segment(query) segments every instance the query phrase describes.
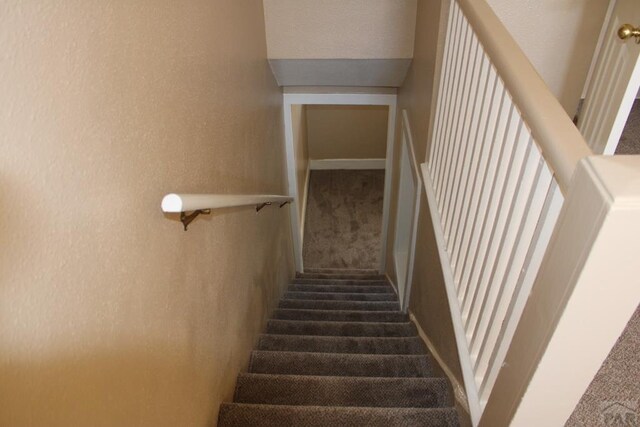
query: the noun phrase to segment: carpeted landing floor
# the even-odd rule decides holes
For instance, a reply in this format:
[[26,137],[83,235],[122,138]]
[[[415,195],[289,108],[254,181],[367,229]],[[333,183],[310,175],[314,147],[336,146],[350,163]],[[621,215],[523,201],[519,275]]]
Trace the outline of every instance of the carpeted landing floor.
[[306,211],[303,257],[305,268],[372,269],[378,269],[381,246],[381,233],[385,170],[312,170],[310,177],[308,200]]
[[640,154],[640,100],[635,100],[634,104],[628,118],[615,153],[616,154]]

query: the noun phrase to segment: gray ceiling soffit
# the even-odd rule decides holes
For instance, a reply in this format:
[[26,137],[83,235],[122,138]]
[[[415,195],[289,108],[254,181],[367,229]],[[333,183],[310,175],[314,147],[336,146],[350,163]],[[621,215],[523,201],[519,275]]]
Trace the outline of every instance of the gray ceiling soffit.
[[411,58],[402,58],[400,59],[269,59],[270,66],[279,86],[358,86],[381,87],[401,87],[411,62]]

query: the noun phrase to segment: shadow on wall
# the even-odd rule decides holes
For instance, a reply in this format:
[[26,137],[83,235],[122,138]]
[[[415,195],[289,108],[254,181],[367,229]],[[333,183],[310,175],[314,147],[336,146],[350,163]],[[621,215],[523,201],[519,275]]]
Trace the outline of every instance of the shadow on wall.
[[[256,206],[250,205],[249,206],[231,207],[226,207],[210,209],[208,214],[204,212],[196,216],[194,220],[189,225],[204,221],[206,223],[210,223],[217,217],[228,214],[231,215],[255,211],[256,214],[260,214],[257,210]],[[162,214],[166,220],[176,223],[176,227],[184,230],[184,227],[181,221],[181,213],[166,212],[162,212]],[[271,206],[263,206],[267,209],[279,208],[275,204]],[[188,216],[194,211],[191,211],[184,213]]]
[[[204,375],[196,370],[168,343],[110,352],[107,348],[101,353],[72,354],[62,355],[46,361],[11,362],[0,367],[0,403],[3,409],[0,413],[0,424],[4,426],[90,426],[137,425],[173,426],[182,425],[214,425],[217,417],[217,407],[203,420],[198,408],[210,406],[211,402],[198,401],[194,395],[206,400],[211,396],[222,395],[226,399],[231,399],[236,372],[233,366],[218,365],[216,372],[219,376],[212,389],[204,393],[193,393],[194,389],[209,388],[213,374]],[[212,360],[212,364],[223,362]],[[222,358],[219,353],[216,358]]]
[[[576,77],[575,73],[569,72],[565,73],[562,86],[562,91],[558,96],[567,112],[572,117],[577,113],[579,104],[587,77],[586,73],[588,70],[594,55],[600,29],[603,23],[609,1],[603,1],[601,2],[589,2],[582,8],[577,30],[575,31],[576,37],[573,38],[573,44],[570,50],[571,54],[568,61],[567,70],[585,70],[585,74],[577,77],[583,77],[576,81]],[[598,10],[586,10],[590,8]]]
[[[0,280],[0,338],[0,426],[183,426],[215,425],[219,404],[232,399],[237,373],[245,369],[257,336],[263,331],[268,317],[289,281],[292,265],[287,213],[275,207],[265,209],[258,214],[250,207],[226,209],[198,218],[185,233],[180,222],[164,221],[160,212],[153,214],[157,225],[176,240],[136,244],[137,255],[130,264],[107,258],[123,251],[112,243],[100,248],[95,258],[83,254],[89,261],[74,256],[95,273],[76,280],[65,279],[57,272],[49,271],[40,284],[29,280],[18,281]],[[127,273],[140,272],[152,266],[155,258],[147,246],[169,248],[171,243],[176,247],[172,257],[164,260],[166,266],[154,276],[137,277]],[[187,252],[175,242],[190,241],[198,250]],[[117,234],[126,239],[124,224]]]
[[458,384],[453,384],[455,394],[457,399],[467,399],[459,393],[464,392],[464,384],[447,295],[437,247],[426,196],[423,191],[422,196],[418,232],[416,242],[416,262],[414,267],[413,282],[411,290],[410,309],[436,350],[439,357],[453,375]]

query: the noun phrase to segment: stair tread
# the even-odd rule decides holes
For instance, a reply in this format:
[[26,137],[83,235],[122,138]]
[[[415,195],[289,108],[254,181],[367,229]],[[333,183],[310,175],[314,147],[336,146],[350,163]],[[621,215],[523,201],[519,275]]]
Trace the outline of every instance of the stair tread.
[[386,280],[386,276],[382,275],[378,273],[332,273],[324,272],[320,273],[306,272],[304,273],[297,273],[295,278],[308,279],[338,279],[347,280],[351,279],[362,280]]
[[383,311],[393,311],[399,309],[399,303],[395,301],[356,301],[334,300],[313,300],[291,299],[289,300],[281,300],[279,304],[279,308],[286,309],[299,309],[340,310]]
[[356,337],[301,335],[262,334],[259,338],[257,350],[285,351],[342,353],[355,354],[426,354],[426,348],[420,337]]
[[388,408],[354,407],[302,406],[234,403],[222,403],[220,410],[218,426],[223,427],[240,427],[249,426],[276,427],[289,426],[324,427],[328,426],[357,427],[363,426],[374,427],[405,427],[409,426],[442,427],[456,427],[460,425],[454,408]]
[[395,294],[394,289],[389,285],[363,285],[359,286],[343,285],[319,284],[290,284],[287,290],[293,292],[319,292],[342,293],[388,293]]
[[368,286],[375,285],[380,286],[385,285],[389,285],[389,282],[385,279],[349,279],[329,278],[296,278],[291,281],[291,284],[329,284],[349,286]]
[[434,376],[434,362],[408,316],[400,310],[397,294],[386,278],[374,271],[356,272],[312,271],[298,275],[290,284],[251,355],[248,372],[238,375],[233,403],[220,405],[219,425],[223,427],[303,425],[307,427],[332,426],[371,426],[387,427],[415,425],[457,427],[459,422],[448,379]]
[[[340,274],[341,273],[347,273],[345,274],[354,273],[369,273],[373,274],[375,273],[379,273],[379,270],[375,269],[351,268],[326,267],[325,267],[307,267],[302,274],[306,273],[308,272],[315,273],[331,272]],[[296,274],[300,274],[302,273],[297,272]]]
[[370,311],[396,311],[400,309],[400,304],[396,301],[352,301],[330,300],[322,300],[312,299],[308,300],[300,299],[289,299],[291,300],[282,299],[278,304],[278,308],[291,309],[314,310],[340,310],[347,311],[351,310]]
[[417,336],[417,331],[412,322],[346,322],[324,321],[282,320],[276,320],[272,319],[267,322],[267,332],[275,334],[298,335],[350,336],[379,336],[383,337],[396,336],[409,337]]
[[252,352],[249,368],[249,372],[254,373],[279,374],[343,376],[378,377],[433,377],[433,369],[427,355],[409,355],[389,354],[385,355],[367,354],[321,353],[307,353],[280,351],[270,351],[258,350]]
[[444,378],[401,378],[291,375],[242,373],[238,377],[234,402],[297,405],[342,406],[393,407],[444,407],[452,405],[447,382]]
[[358,322],[407,322],[409,318],[407,314],[397,310],[391,311],[343,310],[311,309],[298,309],[280,308],[275,310],[272,316],[273,319],[294,320],[308,320]]
[[397,301],[397,296],[393,293],[357,293],[335,292],[324,292],[288,291],[284,294],[283,299],[307,299],[330,300],[370,301]]

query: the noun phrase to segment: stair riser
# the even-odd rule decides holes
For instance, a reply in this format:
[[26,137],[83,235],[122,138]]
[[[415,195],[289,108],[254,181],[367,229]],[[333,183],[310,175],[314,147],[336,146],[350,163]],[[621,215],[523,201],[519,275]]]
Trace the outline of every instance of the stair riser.
[[284,405],[307,405],[353,407],[387,407],[422,408],[444,407],[450,404],[449,393],[444,379],[424,378],[369,378],[347,377],[311,377],[287,375],[241,374],[238,379],[234,401],[241,403],[254,403]]
[[260,336],[257,350],[301,352],[336,353],[359,354],[426,354],[426,348],[420,339],[416,337],[412,338],[346,337],[327,337],[313,336],[309,337],[290,335],[265,335]]
[[384,275],[374,274],[343,274],[321,273],[306,273],[300,274],[296,274],[296,279],[313,279],[336,280],[372,280],[383,281],[387,279]]
[[307,309],[330,310],[350,310],[373,311],[395,311],[399,310],[399,304],[396,302],[347,301],[334,301],[312,300],[295,300],[281,300],[279,304],[279,308],[288,309]]
[[410,323],[366,323],[344,322],[303,322],[279,320],[269,320],[266,331],[268,334],[299,335],[334,336],[343,337],[413,337],[417,336],[417,331],[414,325]]
[[391,286],[349,286],[327,285],[290,285],[287,291],[298,292],[310,292],[321,293],[325,292],[334,293],[371,293],[396,294]]
[[456,410],[449,408],[348,408],[270,405],[232,404],[226,403],[221,405],[218,427],[243,427],[250,426],[273,427],[298,426],[311,427],[344,426],[395,427],[419,426],[424,427],[459,427]]
[[385,280],[358,280],[350,279],[346,280],[338,279],[312,279],[296,278],[290,283],[293,284],[329,285],[350,286],[384,286],[390,284]]
[[432,377],[432,369],[426,356],[373,355],[304,353],[253,351],[249,371],[253,373],[297,375],[371,377]]
[[219,427],[261,426],[266,427],[298,426],[311,427],[340,426],[395,427],[421,426],[432,427],[459,427],[459,419],[453,405],[449,382],[444,378],[433,377],[435,370],[433,362],[408,315],[399,311],[397,295],[386,278],[374,271],[332,271],[324,269],[297,275],[280,302],[251,356],[247,373],[240,374],[237,379],[234,404],[221,404],[218,422]]
[[303,273],[296,272],[296,275],[310,273],[315,273],[334,274],[338,275],[347,274],[379,274],[379,271],[375,269],[368,269],[346,268],[332,268],[324,267],[326,268],[318,267],[312,267],[308,268],[305,268],[305,272]]
[[325,321],[350,322],[408,322],[409,318],[407,314],[401,312],[379,311],[349,311],[327,310],[308,310],[286,309],[276,309],[273,314],[272,318],[279,320]]
[[286,299],[323,300],[357,301],[397,301],[397,298],[395,294],[384,294],[380,293],[376,294],[364,293],[329,293],[301,292],[286,292],[283,298]]

